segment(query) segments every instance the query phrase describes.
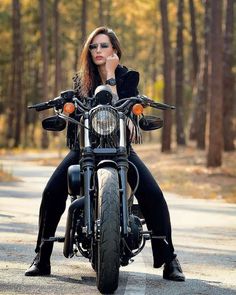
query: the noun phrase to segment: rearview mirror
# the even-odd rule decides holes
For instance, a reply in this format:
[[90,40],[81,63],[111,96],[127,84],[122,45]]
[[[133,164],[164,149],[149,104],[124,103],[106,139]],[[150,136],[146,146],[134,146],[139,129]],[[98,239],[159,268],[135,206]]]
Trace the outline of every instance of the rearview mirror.
[[149,131],[161,128],[162,126],[163,128],[163,119],[160,118],[155,116],[143,116],[139,121],[139,125],[141,129],[145,131]]
[[66,125],[66,121],[62,118],[58,117],[60,116],[54,115],[56,116],[53,116],[46,118],[42,121],[42,125],[45,130],[52,131],[61,131],[65,129]]

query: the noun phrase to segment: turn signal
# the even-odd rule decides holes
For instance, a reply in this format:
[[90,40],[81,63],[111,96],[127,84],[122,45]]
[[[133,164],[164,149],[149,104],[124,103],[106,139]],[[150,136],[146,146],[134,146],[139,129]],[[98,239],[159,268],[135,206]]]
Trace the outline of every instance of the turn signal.
[[74,112],[75,111],[75,107],[73,103],[68,103],[70,102],[66,103],[65,104],[63,108],[63,111],[66,113],[70,114]]
[[142,114],[144,109],[142,105],[140,104],[136,104],[132,107],[132,111],[136,116],[137,114],[137,116]]

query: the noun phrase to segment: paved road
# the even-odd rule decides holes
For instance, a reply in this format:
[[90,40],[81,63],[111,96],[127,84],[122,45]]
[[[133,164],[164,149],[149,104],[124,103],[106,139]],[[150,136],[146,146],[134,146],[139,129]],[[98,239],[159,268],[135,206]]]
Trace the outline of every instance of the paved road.
[[[152,269],[152,261],[150,243],[146,246],[142,253],[127,267],[121,268],[119,287],[115,295],[152,295],[156,294],[167,295],[198,295],[202,294],[213,295],[236,294],[236,205],[226,204],[219,201],[212,201],[185,199],[166,193],[166,197],[170,210],[173,228],[173,238],[176,250],[187,278],[187,282],[170,282],[162,279],[162,269]],[[62,255],[62,244],[55,244],[52,260],[52,275],[48,277],[42,277],[32,278],[24,276],[24,272],[35,255],[33,251],[37,232],[37,217],[41,196],[41,192],[49,176],[54,168],[37,166],[29,160],[34,156],[23,157],[22,155],[16,157],[0,158],[0,163],[15,175],[21,178],[21,182],[11,183],[0,183],[0,294],[88,294],[92,295],[99,294],[96,288],[95,275],[88,261],[83,257],[67,259]],[[58,235],[64,234],[65,215],[58,228]]]

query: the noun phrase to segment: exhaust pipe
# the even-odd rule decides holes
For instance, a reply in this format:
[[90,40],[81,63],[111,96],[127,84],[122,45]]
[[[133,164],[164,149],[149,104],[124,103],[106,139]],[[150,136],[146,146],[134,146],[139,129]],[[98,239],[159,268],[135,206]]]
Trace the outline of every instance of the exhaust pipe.
[[68,212],[66,225],[65,238],[64,244],[63,253],[66,258],[69,258],[73,256],[74,255],[73,250],[74,237],[75,233],[76,221],[77,213],[84,208],[84,197],[81,197],[81,198],[74,200],[70,205],[68,209]]

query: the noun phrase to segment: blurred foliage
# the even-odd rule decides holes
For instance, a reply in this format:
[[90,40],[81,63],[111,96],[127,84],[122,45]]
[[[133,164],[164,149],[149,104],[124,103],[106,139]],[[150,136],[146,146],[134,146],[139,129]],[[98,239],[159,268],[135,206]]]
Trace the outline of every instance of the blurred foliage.
[[[163,77],[163,59],[161,18],[159,6],[159,0],[136,0],[132,1],[120,0],[103,0],[103,24],[112,28],[120,39],[123,50],[121,63],[140,72],[141,76],[140,85],[140,92],[150,95],[156,100],[162,101]],[[39,6],[39,0],[21,0],[21,21],[24,53],[23,94],[24,100],[28,105],[37,102],[42,101],[40,75],[42,68],[42,61],[40,45]],[[74,72],[75,53],[82,48],[81,37],[82,0],[60,0],[59,4],[60,28],[60,41],[62,76],[62,89],[72,88],[72,79]],[[0,102],[1,108],[10,99],[12,47],[12,26],[11,22],[12,12],[12,0],[1,0],[0,7],[0,41],[2,45],[0,49]],[[186,119],[192,103],[192,93],[191,86],[192,72],[191,31],[190,24],[189,3],[185,0],[184,15],[184,56],[185,62],[184,89],[186,108]],[[47,33],[49,48],[48,47],[50,61],[49,68],[49,98],[53,97],[55,65],[55,50],[52,37],[54,28],[53,9],[53,0],[46,0],[48,20],[48,29]],[[100,25],[98,0],[87,0],[87,35],[95,28]],[[170,25],[170,36],[172,57],[174,57],[176,42],[176,30],[177,0],[168,0],[168,13]],[[203,1],[194,1],[198,43],[200,51],[203,44],[203,24],[204,12]],[[29,122],[33,120],[27,112]],[[0,145],[5,145],[1,141]]]
[[[150,78],[154,66],[156,69],[156,76],[158,80],[162,75],[162,50],[161,23],[159,7],[159,1],[153,0],[148,1],[142,0],[127,1],[123,0],[115,0],[111,1],[103,0],[104,16],[109,12],[105,10],[110,1],[110,20],[108,24],[105,20],[104,25],[110,26],[117,34],[121,42],[124,54],[121,62],[129,67],[133,68],[140,71],[142,77],[140,87],[143,92],[153,83]],[[77,0],[73,1],[61,0],[59,4],[60,22],[60,37],[62,54],[63,70],[63,87],[70,87],[73,73],[74,46],[78,44],[78,41],[81,37],[81,1]],[[41,67],[40,48],[39,41],[40,41],[38,0],[24,0],[19,2],[21,3],[21,18],[24,44],[25,68],[25,80],[29,79],[30,70],[27,66],[27,61],[30,60],[33,67],[37,66]],[[6,68],[11,60],[11,46],[12,42],[11,21],[11,13],[12,9],[10,0],[1,0],[0,13],[0,36],[1,44],[6,44],[0,48],[0,65],[3,70],[8,73],[10,69]],[[87,34],[99,25],[98,12],[98,7],[99,1],[87,1]],[[51,67],[51,74],[53,74],[54,64],[53,65],[54,56],[52,40],[53,21],[52,14],[53,0],[47,1],[48,17],[48,36]],[[176,19],[177,1],[172,0],[168,2],[171,36],[171,44],[174,49],[176,34]],[[186,45],[185,50],[186,57],[190,55],[189,43],[191,38],[189,24],[188,2],[185,6],[185,29],[184,33]],[[203,9],[201,1],[195,1],[199,42],[201,42],[202,34],[202,25]],[[151,59],[154,42],[156,46],[157,57],[153,63]],[[5,81],[4,76],[0,83],[1,87]],[[191,69],[191,61],[187,67],[187,71]],[[80,42],[78,50],[82,45]],[[27,87],[32,87],[32,85],[27,85]],[[49,84],[52,83],[50,79]]]

